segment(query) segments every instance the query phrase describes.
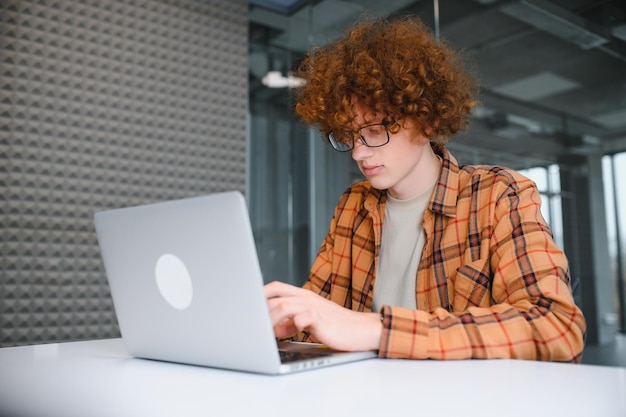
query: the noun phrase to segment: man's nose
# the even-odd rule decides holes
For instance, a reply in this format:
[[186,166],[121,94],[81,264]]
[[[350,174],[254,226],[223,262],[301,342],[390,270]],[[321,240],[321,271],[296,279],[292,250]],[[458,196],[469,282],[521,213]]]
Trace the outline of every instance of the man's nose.
[[370,156],[372,152],[372,148],[365,145],[360,137],[354,139],[354,145],[351,154],[352,158],[356,161],[362,160]]

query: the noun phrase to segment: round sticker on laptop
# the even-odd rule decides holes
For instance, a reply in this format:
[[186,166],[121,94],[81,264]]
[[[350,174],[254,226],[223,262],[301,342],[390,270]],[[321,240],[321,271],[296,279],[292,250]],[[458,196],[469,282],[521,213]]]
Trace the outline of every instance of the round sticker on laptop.
[[160,256],[155,265],[155,275],[158,288],[163,298],[173,307],[180,310],[184,310],[190,306],[193,296],[193,288],[191,278],[187,268],[181,259],[175,255],[167,253]]

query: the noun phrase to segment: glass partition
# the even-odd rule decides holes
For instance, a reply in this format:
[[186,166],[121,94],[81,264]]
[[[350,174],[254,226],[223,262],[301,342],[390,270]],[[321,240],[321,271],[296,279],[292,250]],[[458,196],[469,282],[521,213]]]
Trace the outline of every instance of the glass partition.
[[620,214],[626,213],[626,153],[621,153],[610,156],[605,156],[602,161],[604,182],[605,202],[607,217],[607,231],[609,243],[609,252],[612,274],[615,285],[615,306],[620,318],[620,331],[626,334],[626,272],[625,268],[626,260],[626,221]]

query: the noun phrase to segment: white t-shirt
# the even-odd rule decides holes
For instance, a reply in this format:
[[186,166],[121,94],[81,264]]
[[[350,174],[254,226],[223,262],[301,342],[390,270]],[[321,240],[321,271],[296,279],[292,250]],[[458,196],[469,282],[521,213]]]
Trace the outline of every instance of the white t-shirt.
[[387,194],[385,213],[385,218],[383,226],[381,246],[374,287],[373,306],[373,311],[379,311],[383,305],[399,306],[414,309],[416,308],[416,299],[415,292],[417,271],[425,241],[425,233],[421,225],[423,215],[435,186],[436,181],[421,194],[406,200],[398,200]]

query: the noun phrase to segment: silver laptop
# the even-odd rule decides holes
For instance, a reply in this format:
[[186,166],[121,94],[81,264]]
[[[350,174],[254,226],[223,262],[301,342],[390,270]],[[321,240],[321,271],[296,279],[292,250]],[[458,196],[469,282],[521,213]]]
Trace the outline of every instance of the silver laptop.
[[276,342],[263,289],[263,282],[245,200],[241,193],[233,191],[205,196],[100,212],[93,217],[122,338],[130,355],[137,357],[267,374],[281,374],[375,357],[377,352],[337,352],[322,345]]

